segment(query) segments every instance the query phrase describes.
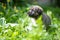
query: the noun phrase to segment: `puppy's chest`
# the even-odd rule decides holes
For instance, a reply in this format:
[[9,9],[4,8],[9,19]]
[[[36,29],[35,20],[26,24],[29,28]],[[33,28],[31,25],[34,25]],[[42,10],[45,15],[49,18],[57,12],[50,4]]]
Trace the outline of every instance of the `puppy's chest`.
[[36,20],[36,24],[40,26],[44,25],[43,24],[42,19],[42,15]]
[[36,26],[42,26],[43,25],[42,18],[42,14],[36,21],[34,18],[31,18],[30,22],[31,20],[31,25]]

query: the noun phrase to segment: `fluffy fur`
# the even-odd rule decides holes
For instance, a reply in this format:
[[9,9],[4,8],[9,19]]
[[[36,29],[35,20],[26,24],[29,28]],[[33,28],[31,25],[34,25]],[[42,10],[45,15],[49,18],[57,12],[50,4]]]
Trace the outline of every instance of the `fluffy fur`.
[[46,28],[47,31],[50,27],[49,25],[51,24],[51,20],[49,16],[44,13],[42,8],[40,6],[34,5],[36,6],[32,6],[29,8],[28,15],[33,18],[37,20],[42,14],[42,20]]

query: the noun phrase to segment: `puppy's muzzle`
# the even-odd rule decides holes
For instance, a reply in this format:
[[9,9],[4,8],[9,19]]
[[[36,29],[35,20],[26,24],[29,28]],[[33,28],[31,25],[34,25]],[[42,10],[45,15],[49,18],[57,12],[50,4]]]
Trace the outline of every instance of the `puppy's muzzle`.
[[31,12],[32,11],[28,12],[28,14],[31,18],[32,17],[34,16],[34,12],[33,11]]

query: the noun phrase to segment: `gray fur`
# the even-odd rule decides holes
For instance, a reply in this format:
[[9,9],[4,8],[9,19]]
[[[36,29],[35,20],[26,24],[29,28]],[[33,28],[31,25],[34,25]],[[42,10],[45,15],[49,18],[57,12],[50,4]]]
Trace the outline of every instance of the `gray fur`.
[[29,8],[31,9],[28,11],[28,15],[33,18],[37,20],[40,16],[41,14],[42,16],[42,20],[44,25],[45,25],[47,31],[50,27],[49,25],[51,25],[51,20],[49,16],[43,12],[43,9],[39,6],[33,6]]

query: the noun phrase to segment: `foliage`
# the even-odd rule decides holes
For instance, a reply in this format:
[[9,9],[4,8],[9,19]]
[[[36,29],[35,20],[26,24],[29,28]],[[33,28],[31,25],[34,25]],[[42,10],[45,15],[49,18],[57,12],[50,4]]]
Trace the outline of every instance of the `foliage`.
[[[0,11],[1,9],[0,13],[1,17],[0,15],[0,40],[60,40],[60,23],[59,19],[60,21],[59,16],[57,18],[56,14],[59,14],[60,16],[59,12],[60,13],[59,9],[60,11],[60,8],[47,7],[43,7],[48,16],[50,16],[51,20],[51,22],[52,22],[50,26],[51,26],[51,28],[49,32],[46,32],[45,28],[44,30],[44,25],[42,25],[42,20],[40,20],[40,18],[35,22],[38,24],[36,24],[33,22],[32,21],[30,17],[29,18],[27,14],[27,10],[29,10],[29,8],[25,7],[17,7],[19,6],[15,7],[17,6],[12,7],[8,6],[8,9],[6,6],[0,5]],[[17,24],[12,24],[15,23]]]

